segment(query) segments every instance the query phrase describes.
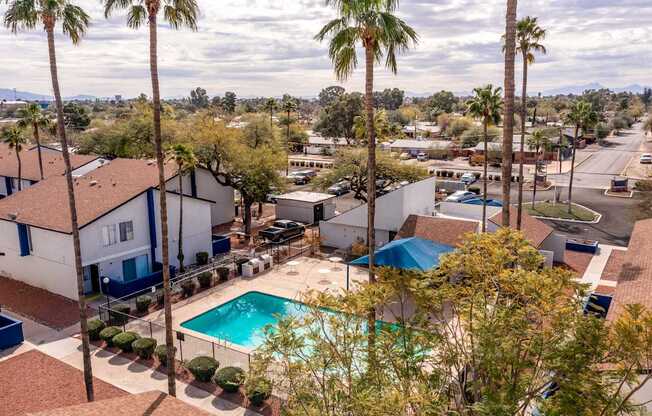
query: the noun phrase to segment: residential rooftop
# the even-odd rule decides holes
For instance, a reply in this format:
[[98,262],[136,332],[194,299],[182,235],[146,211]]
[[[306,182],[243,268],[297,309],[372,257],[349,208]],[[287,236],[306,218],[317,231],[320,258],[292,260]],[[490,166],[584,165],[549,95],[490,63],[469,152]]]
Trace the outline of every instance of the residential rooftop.
[[329,194],[315,192],[301,191],[297,191],[288,193],[274,197],[278,200],[289,200],[305,202],[316,203],[332,199],[337,196]]
[[417,215],[409,215],[403,224],[396,237],[402,239],[407,238],[416,237],[456,247],[463,243],[465,235],[469,233],[477,233],[479,225],[479,221],[460,219],[456,219]]
[[[522,218],[521,231],[526,239],[532,243],[535,247],[539,248],[544,241],[553,233],[553,229],[542,221],[531,216],[525,212],[522,212]],[[510,228],[517,229],[517,208],[510,206]],[[487,220],[498,226],[502,226],[502,212],[498,213]]]
[[[21,164],[22,170],[21,175],[22,179],[33,181],[40,181],[41,179],[38,158],[38,152],[34,149],[26,149],[27,151],[20,152]],[[18,162],[16,156],[16,152],[6,144],[0,143],[0,176],[18,178]],[[48,151],[49,152],[41,152],[45,179],[53,176],[62,175],[66,172],[62,154],[60,153]],[[72,153],[70,156],[72,168],[77,169],[99,158],[94,155],[81,155]]]

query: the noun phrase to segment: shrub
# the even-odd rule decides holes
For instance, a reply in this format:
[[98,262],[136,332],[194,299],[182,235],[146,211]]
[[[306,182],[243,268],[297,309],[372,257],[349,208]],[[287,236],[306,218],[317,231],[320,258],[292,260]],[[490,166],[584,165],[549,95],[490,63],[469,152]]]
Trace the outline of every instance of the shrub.
[[480,179],[482,175],[480,172],[473,172],[473,174],[476,180]]
[[271,381],[263,377],[257,376],[248,378],[245,384],[245,389],[246,395],[250,403],[256,407],[260,407],[271,395],[273,386]]
[[467,189],[471,192],[475,193],[477,195],[481,194],[480,193],[480,188],[478,187],[470,187]]
[[109,312],[110,322],[114,325],[119,326],[123,325],[127,323],[129,319],[129,315],[131,311],[130,306],[125,304],[119,304],[111,307]]
[[441,176],[441,171],[437,170],[438,171],[435,171],[436,176],[439,177]]
[[454,171],[448,171],[447,173],[447,177],[452,178],[454,174]]
[[181,287],[183,296],[185,298],[191,297],[194,293],[196,286],[195,282],[192,280],[188,280],[181,283]]
[[210,382],[217,369],[219,366],[219,362],[214,359],[214,358],[206,356],[200,356],[191,360],[185,367],[192,373],[196,380],[204,382]]
[[202,273],[197,277],[197,279],[200,287],[204,289],[209,288],[212,286],[213,279],[213,275],[212,272],[207,271]]
[[113,345],[113,338],[117,335],[123,332],[120,328],[113,326],[112,326],[104,328],[101,332],[100,330],[99,336],[101,340],[105,341],[108,347],[112,347]]
[[157,345],[157,341],[152,338],[139,338],[134,341],[131,346],[133,351],[142,359],[151,359],[154,353],[155,349]]
[[162,292],[158,292],[156,296],[157,303],[159,306],[163,306],[164,304],[164,293]]
[[639,191],[647,192],[648,191],[652,191],[652,180],[640,180],[635,183],[635,189]]
[[501,180],[501,176],[499,175],[494,175],[494,179],[495,181],[499,181]]
[[96,341],[100,340],[100,332],[107,327],[104,322],[98,319],[93,319],[88,321],[88,331],[89,337],[91,341]]
[[117,347],[124,352],[132,352],[132,343],[141,337],[136,333],[127,331],[129,332],[123,332],[114,336],[112,340],[112,344]]
[[148,312],[150,304],[152,303],[152,298],[147,295],[143,295],[136,298],[136,308],[139,313],[144,313]]
[[[166,365],[167,361],[167,346],[165,345],[159,345],[155,348],[154,353],[162,365]],[[172,351],[174,355],[176,352],[176,347],[172,347]]]
[[230,269],[227,267],[220,267],[216,269],[216,271],[220,282],[224,282],[227,281],[230,274]]
[[198,265],[206,265],[208,262],[209,254],[206,252],[197,252],[196,255],[196,261]]
[[234,393],[238,391],[240,386],[244,383],[245,379],[245,373],[241,368],[237,367],[224,367],[217,372],[214,377],[213,380],[216,384],[226,392],[230,393]]

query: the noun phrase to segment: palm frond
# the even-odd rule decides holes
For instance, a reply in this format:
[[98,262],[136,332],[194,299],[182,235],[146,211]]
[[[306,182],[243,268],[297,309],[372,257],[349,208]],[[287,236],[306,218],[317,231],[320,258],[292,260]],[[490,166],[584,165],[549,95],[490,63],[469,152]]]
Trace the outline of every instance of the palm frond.
[[142,5],[138,4],[133,4],[129,9],[127,16],[127,26],[134,29],[137,29],[143,24],[147,21],[148,16],[146,8]]
[[[113,12],[119,9],[125,9],[130,8],[135,5],[133,0],[102,0],[104,7],[104,14],[105,18],[109,18]],[[139,5],[142,7],[142,4]]]
[[199,13],[199,8],[196,0],[166,0],[164,7],[164,17],[173,29],[178,29],[182,27],[187,27],[193,30],[197,30],[197,21]]
[[18,32],[20,30],[25,29],[29,30],[35,28],[39,20],[38,8],[36,4],[35,0],[16,0],[12,2],[8,2],[10,5],[4,15],[4,25],[14,33]]
[[63,32],[69,36],[74,44],[78,44],[81,39],[85,34],[90,22],[90,16],[80,7],[67,2],[66,2],[59,16],[62,22]]

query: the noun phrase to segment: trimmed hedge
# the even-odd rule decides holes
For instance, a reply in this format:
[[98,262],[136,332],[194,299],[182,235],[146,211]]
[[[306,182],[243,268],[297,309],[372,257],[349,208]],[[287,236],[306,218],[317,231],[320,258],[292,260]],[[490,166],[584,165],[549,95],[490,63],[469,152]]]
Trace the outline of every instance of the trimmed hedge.
[[130,314],[131,310],[130,306],[125,304],[119,304],[111,307],[109,311],[110,322],[118,327],[127,323],[129,319],[128,315]]
[[138,334],[133,332],[127,331],[128,332],[123,332],[114,336],[112,340],[112,344],[119,348],[122,352],[132,352],[132,343],[141,338]]
[[108,347],[112,347],[113,345],[113,338],[117,335],[123,332],[120,328],[113,326],[109,326],[100,331],[99,336],[101,340],[105,341]]
[[195,282],[192,280],[188,280],[181,283],[182,295],[184,298],[188,298],[192,296],[195,292],[196,286]]
[[143,295],[136,298],[136,308],[139,313],[147,313],[152,302],[152,298],[147,295]]
[[479,195],[481,191],[479,187],[470,187],[467,189],[471,192],[476,193],[474,194]]
[[227,267],[218,267],[216,270],[220,282],[225,282],[228,280],[230,273],[230,269]]
[[198,275],[197,279],[201,288],[206,289],[211,287],[212,285],[213,280],[213,276],[212,272],[207,271]]
[[[167,361],[167,347],[164,343],[163,345],[158,345],[155,349],[154,353],[162,365],[166,365]],[[173,353],[176,353],[176,347],[173,347]]]
[[245,379],[245,374],[243,370],[238,367],[225,367],[217,371],[213,379],[214,383],[216,384],[225,391],[229,393],[234,393],[238,391],[240,386],[244,383]]
[[206,252],[197,252],[196,255],[196,261],[198,265],[204,265],[208,264],[208,262],[209,254]]
[[200,356],[193,359],[188,363],[187,362],[186,368],[192,373],[196,380],[204,382],[210,382],[217,369],[220,363],[211,357],[205,356]]
[[246,397],[253,406],[258,407],[262,406],[265,400],[269,399],[271,395],[273,386],[271,380],[263,377],[252,377],[247,379],[245,386]]
[[88,331],[89,337],[91,341],[96,341],[100,340],[100,332],[106,328],[106,324],[102,321],[97,319],[93,319],[88,321],[87,326],[88,324]]
[[151,359],[154,353],[155,349],[157,345],[157,341],[152,338],[139,338],[134,341],[131,346],[133,351],[142,359]]

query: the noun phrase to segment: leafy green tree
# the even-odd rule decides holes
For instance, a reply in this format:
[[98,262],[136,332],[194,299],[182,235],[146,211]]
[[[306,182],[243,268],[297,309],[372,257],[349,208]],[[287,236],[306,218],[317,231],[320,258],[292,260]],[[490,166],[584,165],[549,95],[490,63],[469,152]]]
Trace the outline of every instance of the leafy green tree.
[[522,84],[521,123],[521,136],[520,149],[517,214],[517,229],[520,230],[522,224],[524,169],[524,157],[526,125],[528,106],[527,92],[528,74],[528,67],[535,62],[535,53],[547,54],[546,48],[541,42],[545,39],[546,31],[539,26],[536,17],[527,16],[518,22],[516,28],[516,54],[521,53],[523,64]]
[[471,115],[482,120],[483,130],[484,153],[483,168],[483,197],[482,220],[482,232],[486,232],[486,215],[487,193],[488,165],[489,152],[488,148],[489,134],[488,129],[490,124],[497,125],[500,120],[503,106],[501,96],[502,90],[499,86],[495,88],[490,84],[486,86],[474,89],[474,97],[467,102],[468,112]]
[[197,164],[197,160],[191,147],[185,144],[173,144],[168,150],[168,160],[172,162],[177,166],[179,202],[179,222],[178,245],[178,253],[177,258],[179,262],[179,270],[181,273],[185,272],[183,246],[183,199],[184,195],[183,190],[183,177],[190,172],[193,171]]
[[324,107],[328,107],[334,103],[346,92],[344,88],[340,86],[329,86],[329,87],[322,89],[319,94],[318,99],[320,106]]
[[458,118],[454,118],[449,124],[446,130],[446,134],[448,137],[457,138],[461,137],[462,134],[473,126],[473,121],[466,117],[462,117]]
[[457,102],[457,99],[452,92],[443,90],[436,93],[428,99],[428,110],[431,118],[436,119],[439,115],[447,113],[452,113],[454,110],[454,106]]
[[3,130],[1,136],[2,140],[9,148],[14,151],[16,156],[18,169],[18,191],[22,191],[22,163],[20,155],[23,149],[23,147],[27,142],[23,136],[22,132],[19,128],[14,126],[15,127],[9,127]]
[[[484,136],[484,130],[482,126],[477,126],[473,125],[470,129],[464,131],[460,137],[462,148],[469,148],[474,147],[483,140]],[[488,130],[488,134],[489,142],[492,142],[501,136],[501,131],[497,127],[493,126],[489,126]]]
[[209,99],[206,90],[200,87],[195,88],[197,89],[191,90],[190,95],[190,102],[192,106],[199,109],[203,109],[209,107]]
[[[375,135],[377,140],[384,141],[391,138],[398,132],[392,128],[392,123],[389,122],[386,111],[384,109],[379,111],[375,112],[374,119]],[[357,144],[362,145],[366,144],[366,139],[368,136],[366,130],[367,126],[366,115],[363,114],[354,118],[354,130]]]
[[89,116],[85,108],[77,103],[73,102],[68,102],[70,103],[65,104],[63,109],[64,115],[65,126],[70,129],[74,131],[82,131],[89,127],[91,121]]
[[355,140],[355,133],[354,129],[355,121],[355,117],[363,114],[363,98],[361,94],[357,93],[344,93],[337,98],[330,104],[321,110],[319,114],[318,119],[314,127],[314,131],[320,133],[322,136],[332,138],[344,138],[348,144],[353,144]]
[[226,92],[222,100],[222,105],[224,109],[228,114],[232,114],[235,112],[236,108],[236,94],[233,92]]
[[38,159],[40,178],[42,181],[44,178],[40,132],[41,128],[45,130],[49,127],[50,121],[49,117],[45,116],[40,107],[37,103],[30,103],[26,107],[19,109],[17,113],[19,120],[17,124],[21,129],[31,128],[32,130],[34,142],[36,143],[38,155]]
[[391,89],[385,89],[381,92],[374,92],[374,100],[375,108],[379,109],[392,110],[396,110],[402,105],[404,100],[405,92],[397,88]]
[[646,112],[651,102],[652,102],[652,88],[645,87],[642,94],[641,95],[641,99],[645,107]]
[[88,402],[94,400],[94,394],[87,321],[87,310],[84,292],[84,285],[78,222],[72,174],[72,168],[66,135],[64,116],[64,109],[58,77],[55,42],[55,28],[60,25],[65,36],[71,39],[74,45],[78,44],[86,32],[90,19],[87,13],[80,7],[68,0],[41,0],[37,1],[27,0],[7,0],[8,7],[4,15],[4,25],[16,34],[19,30],[31,30],[41,26],[45,31],[48,45],[48,52],[50,71],[56,110],[56,132],[61,145],[62,155],[66,169],[65,173],[75,261],[80,319],[80,330],[81,334],[85,389]]
[[[355,199],[368,202],[368,190],[367,181],[368,159],[364,150],[358,149],[341,150],[335,155],[334,168],[321,178],[319,178],[317,183],[320,188],[325,189],[335,183],[342,181],[349,181]],[[377,155],[377,164],[376,187],[377,196],[387,193],[395,186],[404,181],[415,182],[428,177],[428,172],[424,169],[415,165],[407,165],[402,163],[384,152],[379,151]]]
[[609,127],[606,123],[602,122],[601,122],[597,124],[596,125],[594,130],[596,138],[599,142],[601,142],[606,138],[607,138],[610,132],[610,128]]
[[[351,76],[358,64],[356,48],[360,43],[365,50],[365,107],[368,156],[367,205],[368,209],[367,244],[369,248],[369,280],[374,281],[375,219],[376,179],[376,142],[374,122],[374,99],[373,94],[374,72],[374,64],[385,58],[386,67],[396,74],[398,68],[396,54],[407,49],[417,42],[418,37],[413,28],[394,14],[398,8],[398,0],[326,0],[326,4],[334,8],[339,16],[325,25],[315,37],[319,42],[329,38],[329,54],[338,79],[345,80]],[[370,324],[374,325],[374,320],[370,317]]]
[[162,8],[164,18],[174,30],[185,26],[195,31],[199,10],[196,0],[101,0],[104,7],[105,17],[109,18],[116,10],[127,9],[127,24],[130,28],[137,29],[147,22],[149,31],[149,52],[150,74],[152,86],[153,122],[153,138],[159,176],[159,182],[162,252],[162,264],[164,295],[166,336],[166,342],[168,354],[166,366],[168,375],[168,392],[172,397],[176,396],[174,349],[174,341],[172,331],[172,320],[170,296],[168,234],[168,222],[164,165],[165,156],[163,150],[161,127],[161,104],[158,65],[158,15]]
[[[287,416],[444,415],[527,415],[538,409],[544,415],[619,416],[636,414],[644,408],[631,397],[646,386],[652,376],[645,370],[639,379],[637,371],[648,368],[651,346],[652,314],[635,305],[610,325],[593,315],[582,313],[586,291],[566,269],[541,268],[543,258],[517,231],[502,229],[495,233],[473,234],[455,252],[444,257],[438,269],[427,273],[387,268],[379,269],[377,284],[357,283],[356,290],[331,294],[318,291],[305,293],[302,301],[308,305],[305,315],[282,318],[276,327],[267,329],[265,342],[254,355],[252,376],[261,376],[272,370],[276,376],[274,387],[284,399],[281,412]],[[380,323],[373,351],[377,357],[373,373],[366,366],[369,352],[365,311],[369,304],[378,305]]]
[[591,104],[585,101],[580,100],[572,104],[569,111],[565,117],[565,122],[575,127],[574,132],[574,137],[572,145],[572,155],[568,196],[568,212],[571,213],[572,205],[572,192],[574,176],[577,143],[580,129],[585,132],[590,128],[596,125],[598,121],[598,116],[597,112],[593,110]]
[[274,111],[278,108],[278,104],[275,98],[271,97],[265,102],[265,107],[264,105],[265,110],[269,113],[270,127],[273,128],[273,123]]

